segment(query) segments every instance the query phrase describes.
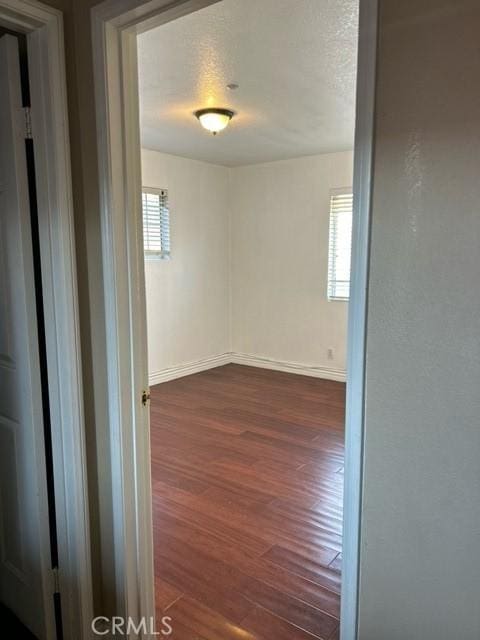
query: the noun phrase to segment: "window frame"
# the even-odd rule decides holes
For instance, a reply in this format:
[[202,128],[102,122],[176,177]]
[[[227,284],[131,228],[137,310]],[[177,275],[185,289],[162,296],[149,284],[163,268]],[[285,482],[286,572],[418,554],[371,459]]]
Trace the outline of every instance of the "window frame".
[[352,241],[350,238],[350,272],[348,282],[348,289],[349,291],[348,296],[333,295],[332,291],[335,287],[335,282],[338,282],[337,278],[331,278],[332,271],[336,272],[335,264],[332,269],[333,250],[332,249],[332,241],[334,236],[333,229],[336,219],[335,213],[333,205],[336,197],[348,195],[352,197],[351,218],[352,216],[351,225],[353,225],[353,187],[343,187],[330,190],[329,199],[329,226],[327,252],[327,300],[330,302],[349,302],[350,298],[351,276],[351,255]]
[[[156,187],[142,186],[142,200],[141,204],[142,216],[142,235],[144,259],[148,261],[170,260],[171,256],[170,229],[170,205],[168,188],[160,188]],[[145,228],[144,195],[156,195],[160,196],[164,192],[166,195],[166,199],[167,203],[166,207],[167,211],[166,218],[166,223],[162,218],[164,215],[160,209],[159,215],[160,243],[162,248],[165,241],[162,237],[162,226],[166,224],[167,226],[167,235],[166,242],[169,244],[167,249],[154,250],[145,248]]]

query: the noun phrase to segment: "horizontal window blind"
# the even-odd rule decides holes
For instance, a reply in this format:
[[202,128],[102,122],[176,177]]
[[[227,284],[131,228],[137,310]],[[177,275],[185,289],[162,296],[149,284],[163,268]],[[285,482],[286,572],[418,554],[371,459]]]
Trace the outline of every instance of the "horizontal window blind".
[[166,189],[156,189],[144,188],[142,192],[143,229],[144,247],[145,256],[155,258],[166,258],[170,256],[170,225],[169,214],[168,193]]
[[349,300],[350,289],[351,249],[353,196],[350,191],[332,193],[330,201],[329,253],[328,258],[328,299],[333,300]]

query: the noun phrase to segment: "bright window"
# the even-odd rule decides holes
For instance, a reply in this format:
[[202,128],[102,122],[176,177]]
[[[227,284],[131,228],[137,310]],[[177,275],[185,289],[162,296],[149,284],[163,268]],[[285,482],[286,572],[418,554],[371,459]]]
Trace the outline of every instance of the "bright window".
[[351,246],[352,226],[352,212],[353,196],[350,188],[332,191],[330,202],[329,252],[328,257],[328,300],[348,300],[350,292]]
[[143,188],[142,193],[143,228],[144,246],[145,257],[153,259],[164,259],[170,257],[170,225],[169,214],[168,193],[166,189]]

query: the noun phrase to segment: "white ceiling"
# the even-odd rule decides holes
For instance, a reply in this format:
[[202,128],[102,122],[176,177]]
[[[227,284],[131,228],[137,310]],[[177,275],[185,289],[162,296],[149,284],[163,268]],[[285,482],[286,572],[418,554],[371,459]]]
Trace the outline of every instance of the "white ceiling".
[[[223,0],[213,5],[147,32],[138,36],[141,127],[142,147],[230,166],[235,166],[335,151],[353,149],[358,0]],[[203,130],[192,114],[197,109],[208,106],[229,108],[237,112],[229,127],[215,137]],[[231,92],[225,85],[236,82],[240,88]]]

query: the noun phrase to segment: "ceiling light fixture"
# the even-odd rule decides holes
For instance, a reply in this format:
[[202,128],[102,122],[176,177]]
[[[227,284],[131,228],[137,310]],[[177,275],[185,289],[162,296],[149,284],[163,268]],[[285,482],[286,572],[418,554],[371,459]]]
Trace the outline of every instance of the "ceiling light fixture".
[[194,115],[196,116],[203,128],[209,131],[214,135],[226,128],[234,115],[234,112],[230,110],[221,108],[206,108],[195,111]]

